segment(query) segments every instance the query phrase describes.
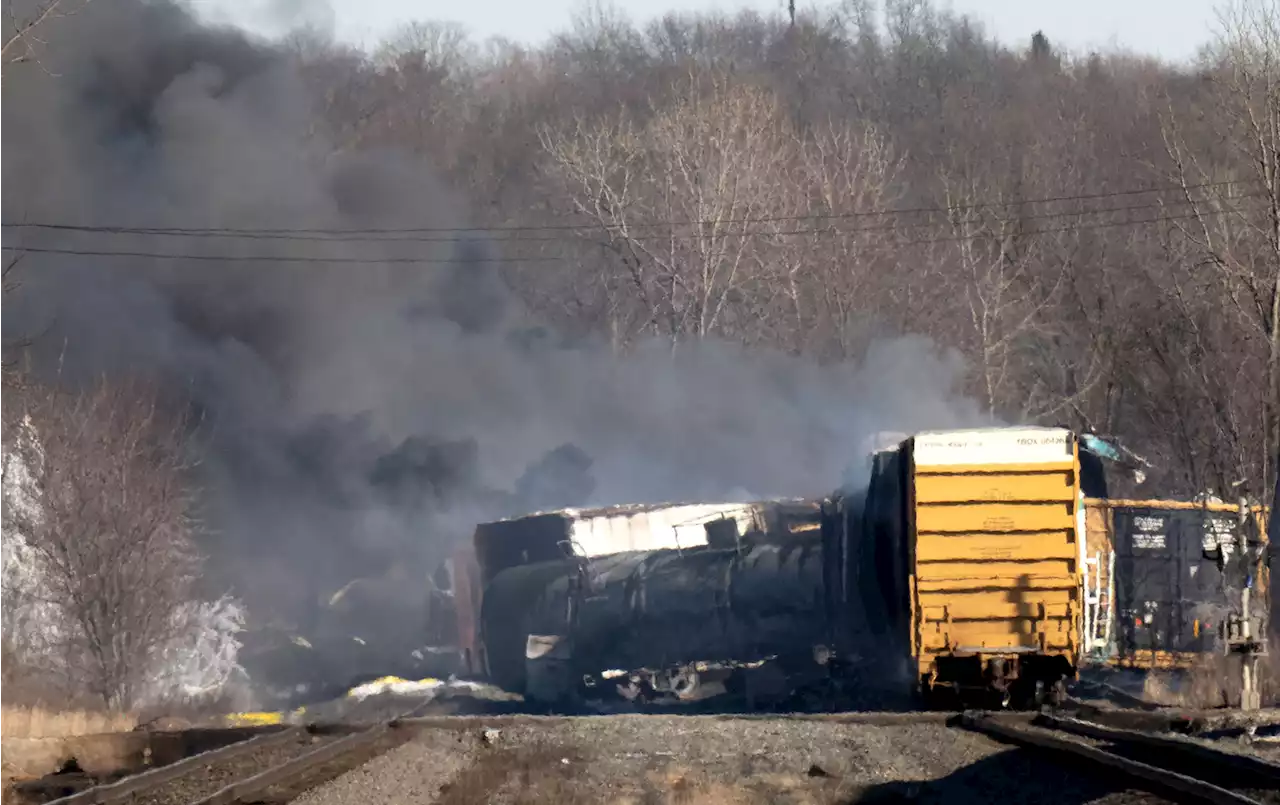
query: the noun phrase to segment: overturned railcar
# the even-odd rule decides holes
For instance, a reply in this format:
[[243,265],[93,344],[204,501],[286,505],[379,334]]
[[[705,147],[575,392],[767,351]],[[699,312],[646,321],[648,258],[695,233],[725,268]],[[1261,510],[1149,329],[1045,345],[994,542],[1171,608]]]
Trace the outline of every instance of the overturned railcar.
[[[821,542],[817,532],[785,544],[757,544],[735,549],[706,548],[621,553],[597,558],[578,558],[513,568],[498,574],[488,587],[483,618],[491,670],[499,684],[522,687],[531,698],[554,701],[583,693],[580,686],[631,697],[670,694],[682,699],[697,699],[710,683],[736,684],[747,672],[759,671],[752,679],[769,678],[761,666],[788,679],[773,686],[771,693],[786,695],[806,672],[818,676],[829,655],[827,609],[823,596]],[[512,601],[531,603],[516,625],[511,622]]]
[[875,455],[867,490],[834,497],[823,503],[816,530],[793,524],[767,540],[715,539],[711,528],[698,546],[592,556],[572,539],[558,539],[560,556],[533,557],[532,547],[513,533],[506,543],[521,554],[515,562],[495,562],[478,529],[477,552],[483,582],[477,640],[488,676],[499,685],[542,699],[556,699],[608,683],[627,696],[655,690],[692,698],[708,679],[784,695],[814,681],[871,688],[885,700],[913,692],[938,701],[1030,705],[1061,696],[1079,664],[1082,548],[1076,529],[1081,469],[1075,434],[1066,429],[1000,428],[919,434]]
[[[568,615],[562,610],[580,598],[583,587],[568,595],[567,581],[590,568],[600,584],[617,576],[612,557],[662,555],[665,549],[687,557],[728,550],[732,553],[760,544],[818,535],[818,503],[800,500],[778,500],[752,503],[640,505],[550,512],[478,525],[472,545],[460,549],[454,561],[458,569],[457,616],[463,662],[473,675],[484,676],[509,689],[525,689],[524,655],[532,617],[551,622],[535,634],[550,634]],[[648,577],[649,570],[640,568],[636,577]]]

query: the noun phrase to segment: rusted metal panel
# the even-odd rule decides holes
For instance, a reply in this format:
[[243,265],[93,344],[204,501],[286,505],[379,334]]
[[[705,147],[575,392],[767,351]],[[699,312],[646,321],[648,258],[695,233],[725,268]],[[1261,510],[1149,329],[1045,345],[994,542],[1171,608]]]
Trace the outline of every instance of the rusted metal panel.
[[484,674],[484,662],[479,620],[482,585],[479,567],[473,546],[469,544],[462,544],[456,549],[453,556],[454,571],[453,576],[453,601],[457,623],[457,635],[462,667],[472,675]]

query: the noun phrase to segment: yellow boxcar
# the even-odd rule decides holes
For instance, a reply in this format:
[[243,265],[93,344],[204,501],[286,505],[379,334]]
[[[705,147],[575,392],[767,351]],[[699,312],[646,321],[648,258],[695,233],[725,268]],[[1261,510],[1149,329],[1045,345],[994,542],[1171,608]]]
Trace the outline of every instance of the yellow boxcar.
[[1065,696],[1065,682],[1076,675],[1080,657],[1081,567],[1083,556],[1075,525],[1080,473],[1077,439],[1070,429],[1026,427],[918,433],[900,446],[908,479],[905,506],[912,653],[922,692],[930,698],[948,694],[966,699],[985,698],[1001,705],[1029,706]]

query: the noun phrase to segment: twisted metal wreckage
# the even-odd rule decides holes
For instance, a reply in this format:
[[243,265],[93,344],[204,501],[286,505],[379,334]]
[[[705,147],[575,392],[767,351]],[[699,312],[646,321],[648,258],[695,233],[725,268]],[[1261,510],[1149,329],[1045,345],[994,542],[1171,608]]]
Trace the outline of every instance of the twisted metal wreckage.
[[[1133,474],[1140,483],[1149,464],[1112,440],[1058,429],[971,430],[959,464],[929,469],[921,434],[875,454],[870,488],[822,500],[777,500],[743,504],[699,504],[570,509],[480,524],[473,537],[429,580],[429,650],[419,641],[404,669],[372,668],[343,682],[388,674],[478,677],[533,700],[558,703],[597,697],[698,699],[727,690],[757,704],[790,702],[812,693],[829,702],[850,689],[883,702],[908,691],[993,696],[998,704],[1028,704],[1056,697],[1084,662],[1123,665],[1159,648],[1179,657],[1209,651],[1236,653],[1250,669],[1264,649],[1266,610],[1256,602],[1266,577],[1257,573],[1265,538],[1248,517],[1232,518],[1232,505],[1208,500],[1185,504],[1182,515],[1107,499],[1104,463]],[[959,582],[986,551],[1006,549],[1017,536],[1016,561],[1040,560],[1042,579],[1028,583],[1026,575],[999,577],[1004,593],[983,598]],[[1070,453],[1051,466],[984,465],[981,452],[1002,439],[1024,452],[1016,461],[1039,460],[1017,438],[1041,451],[1066,439]],[[914,494],[930,485],[950,518],[966,511],[991,533],[975,535],[933,521]],[[1142,552],[1143,537],[1132,525],[1157,510],[1165,551]],[[1198,586],[1145,584],[1154,568],[1200,573]],[[1022,521],[998,524],[1011,499],[1031,500]],[[922,597],[918,577],[942,571],[937,592]],[[1085,521],[1095,508],[1105,516],[1097,529]],[[956,445],[954,431],[927,448]],[[1059,491],[1043,486],[1046,477],[1058,477]],[[966,473],[983,481],[955,486]],[[1052,513],[1066,502],[1068,522]],[[1192,593],[1205,600],[1172,605]],[[406,623],[406,640],[423,634]],[[1207,605],[1222,617],[1202,617]],[[979,643],[963,645],[964,633]]]

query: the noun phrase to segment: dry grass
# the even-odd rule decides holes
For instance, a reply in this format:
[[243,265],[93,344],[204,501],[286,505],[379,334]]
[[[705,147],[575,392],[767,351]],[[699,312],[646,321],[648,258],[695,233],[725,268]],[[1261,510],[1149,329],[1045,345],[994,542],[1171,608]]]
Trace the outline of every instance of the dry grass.
[[127,731],[134,729],[138,722],[135,714],[99,712],[83,710],[57,711],[39,707],[21,707],[5,706],[0,709],[0,738],[53,738]]
[[149,729],[171,730],[188,728],[196,726],[251,726],[280,723],[283,719],[281,713],[246,712],[230,693],[222,696],[172,700],[142,708],[137,714],[137,723]]

